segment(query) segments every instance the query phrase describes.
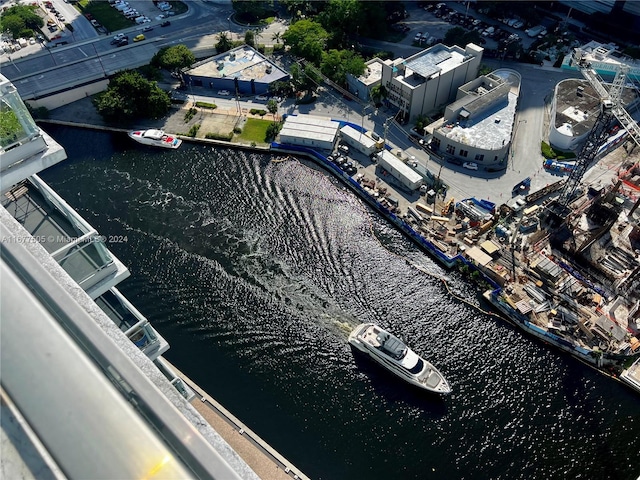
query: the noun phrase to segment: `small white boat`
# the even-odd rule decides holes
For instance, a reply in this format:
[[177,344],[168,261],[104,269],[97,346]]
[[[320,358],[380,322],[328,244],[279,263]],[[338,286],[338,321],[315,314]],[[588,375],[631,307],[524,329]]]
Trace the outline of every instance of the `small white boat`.
[[451,387],[442,374],[430,363],[422,358],[405,345],[401,340],[374,324],[366,323],[357,326],[351,333],[348,340],[353,347],[371,357],[371,359],[407,382],[420,388],[434,393],[447,394],[451,393]]
[[150,129],[146,130],[138,130],[129,132],[128,136],[135,141],[142,144],[167,148],[176,149],[181,145],[182,141],[174,136],[166,133],[164,131],[156,129]]

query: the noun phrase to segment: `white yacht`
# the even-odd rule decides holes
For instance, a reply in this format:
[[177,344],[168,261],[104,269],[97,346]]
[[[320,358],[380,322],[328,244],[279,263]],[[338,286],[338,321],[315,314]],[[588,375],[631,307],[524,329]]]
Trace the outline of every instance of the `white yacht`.
[[370,356],[373,360],[404,380],[422,389],[441,394],[448,394],[452,391],[450,385],[441,373],[430,363],[419,356],[409,348],[398,338],[372,323],[365,323],[357,326],[351,333],[348,340],[353,347]]
[[174,136],[166,133],[164,131],[156,129],[150,129],[146,130],[138,130],[129,132],[128,136],[135,141],[142,144],[167,148],[176,149],[181,145],[182,141]]

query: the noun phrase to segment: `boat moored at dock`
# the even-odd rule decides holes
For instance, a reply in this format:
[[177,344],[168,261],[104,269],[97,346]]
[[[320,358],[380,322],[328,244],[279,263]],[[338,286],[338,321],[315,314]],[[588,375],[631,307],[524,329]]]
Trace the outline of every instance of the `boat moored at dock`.
[[441,373],[429,362],[423,359],[407,346],[398,338],[373,323],[365,323],[357,326],[351,333],[348,340],[351,346],[365,354],[392,373],[409,383],[415,386],[428,391],[441,394],[448,394],[452,391],[450,385]]
[[128,135],[132,140],[145,145],[156,146],[164,148],[176,149],[181,145],[182,141],[174,136],[166,133],[162,130],[154,129],[149,129],[147,130],[137,130],[129,132]]

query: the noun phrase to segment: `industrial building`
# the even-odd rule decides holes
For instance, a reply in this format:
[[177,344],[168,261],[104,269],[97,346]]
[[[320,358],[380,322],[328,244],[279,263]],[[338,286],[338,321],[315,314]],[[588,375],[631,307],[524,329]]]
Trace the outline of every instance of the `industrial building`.
[[382,70],[384,62],[377,57],[370,60],[365,63],[366,68],[362,75],[355,77],[351,74],[346,75],[348,90],[361,100],[368,101],[371,99],[371,91],[373,87],[381,84],[382,74]]
[[265,57],[254,49],[246,45],[242,45],[229,51],[196,63],[192,67],[183,69],[181,73],[183,82],[187,85],[208,88],[215,90],[227,90],[235,94],[256,95],[268,93],[269,85],[278,81],[285,81],[289,80],[289,74],[271,62]]
[[387,97],[385,101],[387,105],[399,108],[404,121],[410,121],[421,115],[429,113],[454,100],[457,88],[477,77],[484,49],[474,44],[469,44],[463,49],[457,46],[449,47],[441,44],[437,44],[406,59],[400,58],[383,62],[381,84],[387,89]]
[[405,187],[412,191],[419,189],[423,183],[423,179],[422,175],[414,170],[400,159],[387,150],[383,150],[377,154],[378,164],[381,169],[385,172],[393,177]]
[[285,144],[309,147],[324,150],[333,150],[338,135],[338,131],[340,126],[338,122],[310,115],[300,114],[286,116],[284,125],[279,134],[280,143]]
[[456,101],[446,107],[444,117],[427,127],[427,131],[432,134],[431,148],[446,158],[460,163],[475,162],[479,168],[502,169],[506,167],[515,121],[516,108],[518,102],[521,78],[519,73],[508,69],[501,69],[475,79],[459,88]]
[[[549,134],[549,142],[553,147],[563,151],[576,150],[592,129],[600,112],[601,104],[599,95],[587,80],[568,79],[560,82],[556,85],[551,110],[551,118]],[[637,91],[630,88],[625,88],[622,94],[622,103],[628,111],[634,111],[640,101]]]

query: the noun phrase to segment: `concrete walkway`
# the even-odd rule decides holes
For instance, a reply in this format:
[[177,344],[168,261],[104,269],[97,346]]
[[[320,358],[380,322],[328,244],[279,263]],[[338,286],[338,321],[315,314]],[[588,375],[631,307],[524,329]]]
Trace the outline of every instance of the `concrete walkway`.
[[174,365],[170,364],[171,367],[190,388],[196,393],[197,397],[190,403],[214,429],[254,471],[261,478],[267,480],[287,480],[296,479],[309,480],[307,476],[302,473],[294,466],[253,432],[245,425],[205,392],[194,382],[177,369]]

